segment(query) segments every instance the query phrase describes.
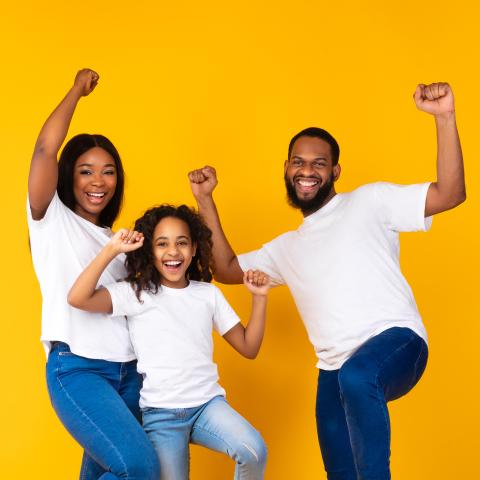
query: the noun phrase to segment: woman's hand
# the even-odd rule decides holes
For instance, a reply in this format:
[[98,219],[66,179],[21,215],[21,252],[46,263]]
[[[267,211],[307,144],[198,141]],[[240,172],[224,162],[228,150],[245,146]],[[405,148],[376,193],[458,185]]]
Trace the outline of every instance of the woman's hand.
[[98,83],[99,77],[98,73],[90,69],[81,69],[76,75],[73,88],[78,92],[80,96],[87,96],[94,90]]

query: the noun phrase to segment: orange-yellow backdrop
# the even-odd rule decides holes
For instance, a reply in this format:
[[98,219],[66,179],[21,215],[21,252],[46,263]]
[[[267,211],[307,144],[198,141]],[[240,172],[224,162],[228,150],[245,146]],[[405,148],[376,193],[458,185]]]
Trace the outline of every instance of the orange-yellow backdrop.
[[[32,146],[44,120],[69,87],[78,68],[91,67],[102,75],[98,89],[80,104],[69,133],[100,132],[110,136],[122,154],[128,174],[125,208],[117,225],[129,225],[144,208],[163,201],[193,203],[185,173],[206,163],[217,166],[220,183],[216,196],[226,230],[237,252],[252,249],[302,221],[298,213],[286,206],[281,168],[290,136],[305,126],[318,125],[330,130],[341,142],[343,174],[337,188],[342,192],[369,181],[419,182],[435,179],[435,135],[433,118],[416,110],[411,97],[417,82],[449,81],[454,89],[467,172],[468,201],[455,211],[438,216],[429,234],[405,234],[402,238],[402,265],[415,293],[430,336],[430,361],[424,378],[409,396],[390,405],[393,429],[392,466],[394,479],[472,479],[478,470],[478,347],[480,310],[478,304],[478,176],[478,39],[479,7],[467,1],[423,3],[408,0],[390,5],[382,1],[287,1],[199,2],[117,1],[77,2],[4,2],[0,22],[2,57],[0,121],[3,183],[0,190],[4,231],[2,235],[2,368],[0,473],[1,478],[75,479],[82,451],[60,425],[49,403],[44,380],[44,355],[39,342],[41,297],[28,252],[25,213],[26,181]],[[242,359],[220,339],[216,339],[216,358],[230,402],[262,432],[270,449],[266,479],[280,480],[325,478],[316,438],[314,415],[316,374],[314,354],[286,287],[271,293],[267,333],[260,357],[253,362]],[[215,453],[192,447],[192,479],[217,480],[233,477],[233,462]],[[248,314],[250,298],[241,286],[223,289],[239,314]]]

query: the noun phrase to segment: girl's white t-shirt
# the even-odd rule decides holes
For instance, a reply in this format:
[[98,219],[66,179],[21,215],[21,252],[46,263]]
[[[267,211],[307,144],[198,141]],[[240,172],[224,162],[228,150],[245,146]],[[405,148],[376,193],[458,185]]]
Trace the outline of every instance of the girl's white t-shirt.
[[203,282],[191,281],[186,288],[178,289],[161,286],[156,294],[142,291],[139,302],[131,285],[127,281],[106,285],[111,297],[114,315],[126,315],[133,345],[138,361],[137,369],[143,376],[143,387],[140,393],[140,406],[159,408],[188,408],[202,405],[217,395],[225,395],[225,391],[218,383],[218,373],[217,366],[213,361],[213,345],[212,330],[216,331],[222,336],[239,322],[239,318],[216,286]]
[[281,235],[258,250],[237,256],[242,269],[257,268],[269,274],[275,284],[286,284],[290,289],[318,358],[317,367],[326,370],[337,370],[368,339],[392,327],[408,327],[427,341],[427,336],[411,289],[401,271],[399,257],[399,232],[428,230],[432,220],[424,217],[425,205],[429,184],[399,185],[380,182],[363,186],[351,192],[338,194],[323,207],[305,218],[299,229]]
[[[71,307],[67,301],[68,292],[76,279],[110,239],[112,232],[109,228],[101,228],[79,216],[63,204],[56,192],[42,220],[33,220],[28,199],[27,200],[27,215],[33,264],[39,282],[42,295],[42,325],[41,340],[48,355],[52,341],[61,341],[67,343],[74,354],[89,358],[123,362],[135,359],[125,318],[101,314],[93,314]],[[124,255],[120,255],[112,261],[101,277],[100,283],[110,283],[125,278]]]

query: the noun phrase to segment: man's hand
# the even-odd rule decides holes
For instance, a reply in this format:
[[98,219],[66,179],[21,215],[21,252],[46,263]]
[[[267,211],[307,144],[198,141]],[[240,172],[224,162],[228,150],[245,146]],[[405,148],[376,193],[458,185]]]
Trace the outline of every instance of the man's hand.
[[416,89],[413,98],[418,109],[436,116],[451,116],[455,111],[453,92],[448,83],[434,83],[429,85],[419,84]]
[[76,89],[81,96],[87,96],[94,90],[98,83],[99,77],[98,73],[90,69],[81,69],[76,75],[74,83],[74,89]]
[[202,197],[211,196],[213,191],[218,183],[215,169],[210,166],[204,166],[206,167],[189,172],[188,176],[189,178],[191,189],[194,196],[197,200]]

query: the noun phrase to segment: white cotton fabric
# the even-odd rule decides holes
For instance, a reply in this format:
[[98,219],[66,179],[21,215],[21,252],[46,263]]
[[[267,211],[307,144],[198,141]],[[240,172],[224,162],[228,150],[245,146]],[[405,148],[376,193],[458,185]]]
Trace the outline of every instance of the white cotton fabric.
[[400,269],[399,258],[399,232],[429,230],[431,218],[424,219],[425,204],[429,183],[404,186],[387,183],[375,183],[363,186],[349,193],[336,194],[324,207],[306,217],[298,229],[281,235],[258,250],[237,256],[242,269],[257,268],[268,273],[276,284],[286,284],[290,289],[318,358],[317,367],[326,370],[337,370],[366,340],[392,327],[409,327],[426,341],[427,336],[411,290]]
[[[41,340],[48,355],[52,341],[61,341],[67,343],[74,354],[94,359],[123,362],[133,360],[135,356],[130,339],[125,317],[115,317],[103,314],[94,314],[73,308],[67,302],[68,292],[76,279],[110,239],[112,232],[109,228],[99,227],[79,216],[63,204],[56,192],[42,220],[33,220],[29,203],[27,198],[27,215],[33,264],[39,282],[42,295],[42,323]],[[120,255],[112,261],[100,278],[100,283],[110,283],[125,278],[124,255]]]
[[225,395],[225,391],[218,383],[218,371],[213,359],[213,345],[212,330],[216,331],[222,336],[239,322],[239,318],[216,286],[203,282],[191,281],[187,287],[180,289],[170,288],[162,285],[156,294],[143,290],[139,302],[131,285],[126,282],[105,285],[111,296],[114,315],[127,315],[131,338],[138,361],[137,369],[143,376],[143,387],[140,394],[140,406],[160,408],[187,408],[202,405],[218,395]]

